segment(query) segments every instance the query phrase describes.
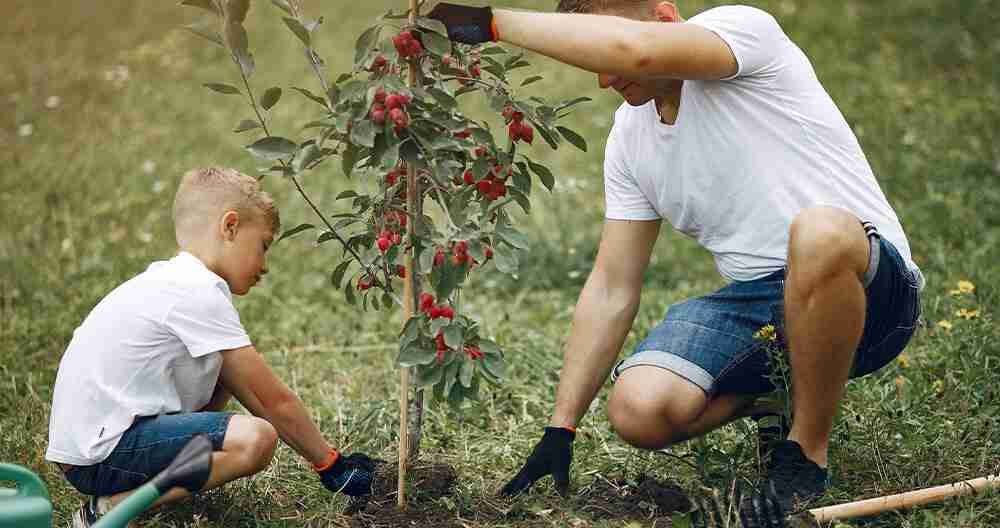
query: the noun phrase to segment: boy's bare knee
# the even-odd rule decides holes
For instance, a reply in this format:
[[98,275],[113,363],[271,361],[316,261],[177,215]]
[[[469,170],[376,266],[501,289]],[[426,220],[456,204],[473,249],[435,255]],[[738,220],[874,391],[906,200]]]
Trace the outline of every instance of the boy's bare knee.
[[248,416],[233,416],[226,434],[223,450],[230,452],[240,458],[246,474],[252,474],[263,470],[269,465],[273,457],[278,441],[278,435],[276,429],[267,421],[260,418]]

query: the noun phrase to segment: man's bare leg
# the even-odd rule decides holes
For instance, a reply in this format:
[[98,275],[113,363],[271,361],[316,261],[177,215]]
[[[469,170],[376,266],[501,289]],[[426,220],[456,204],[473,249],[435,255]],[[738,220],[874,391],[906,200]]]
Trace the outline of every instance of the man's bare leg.
[[858,219],[845,211],[830,207],[814,207],[801,212],[791,226],[785,293],[785,320],[791,367],[792,387],[793,423],[789,438],[800,444],[806,457],[825,468],[828,462],[827,453],[832,426],[864,327],[866,299],[862,281],[867,268],[869,256],[869,242]]

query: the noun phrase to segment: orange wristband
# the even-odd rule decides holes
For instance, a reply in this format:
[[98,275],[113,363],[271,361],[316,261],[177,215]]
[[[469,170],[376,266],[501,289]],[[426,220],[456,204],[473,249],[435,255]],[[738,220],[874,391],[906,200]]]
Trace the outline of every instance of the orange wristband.
[[562,426],[562,428],[574,433],[578,432],[576,431],[578,430],[574,427],[568,426]]
[[339,458],[339,454],[336,450],[331,448],[325,459],[319,464],[313,464],[313,469],[318,472],[325,471],[334,465]]
[[500,39],[495,17],[491,19],[490,25],[492,40],[495,41],[499,41]]

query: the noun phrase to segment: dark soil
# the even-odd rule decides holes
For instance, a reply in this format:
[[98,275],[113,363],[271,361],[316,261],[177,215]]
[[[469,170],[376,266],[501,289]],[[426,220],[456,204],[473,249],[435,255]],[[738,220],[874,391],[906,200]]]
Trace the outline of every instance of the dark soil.
[[[690,502],[678,486],[646,477],[633,481],[598,477],[588,486],[574,490],[569,498],[540,496],[544,506],[539,513],[538,500],[509,500],[496,497],[484,497],[471,504],[458,505],[459,511],[446,508],[437,500],[452,495],[457,478],[456,470],[445,464],[418,464],[409,469],[407,508],[404,512],[396,508],[397,465],[386,464],[379,467],[372,495],[365,501],[352,502],[345,513],[350,515],[350,528],[409,528],[431,526],[435,528],[459,528],[479,523],[511,523],[520,526],[549,526],[567,524],[583,527],[595,521],[641,521],[645,526],[668,527],[672,513],[690,510]],[[588,519],[579,519],[580,514]]]

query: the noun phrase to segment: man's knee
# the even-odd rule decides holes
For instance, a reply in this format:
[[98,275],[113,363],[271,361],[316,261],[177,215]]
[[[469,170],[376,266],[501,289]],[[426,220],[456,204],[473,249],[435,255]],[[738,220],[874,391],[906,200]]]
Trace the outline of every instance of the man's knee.
[[621,439],[633,446],[645,449],[659,449],[688,438],[686,427],[695,421],[705,407],[705,394],[692,383],[671,372],[654,367],[635,367],[624,372],[617,382],[609,399],[607,411],[610,423]]
[[237,415],[232,417],[226,433],[223,450],[230,452],[241,459],[245,474],[253,474],[263,470],[270,464],[277,446],[278,436],[276,429],[267,421],[257,417]]
[[843,209],[827,206],[814,206],[802,210],[792,222],[789,235],[789,258],[790,266],[800,279],[820,279],[847,270],[851,271],[862,278],[867,268],[869,246],[863,229],[857,217]]

